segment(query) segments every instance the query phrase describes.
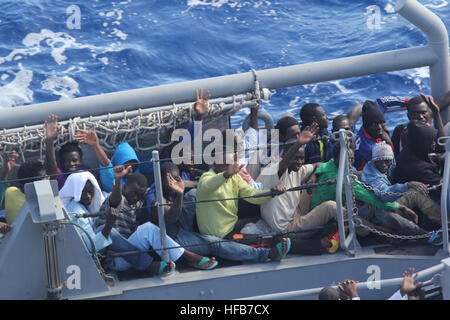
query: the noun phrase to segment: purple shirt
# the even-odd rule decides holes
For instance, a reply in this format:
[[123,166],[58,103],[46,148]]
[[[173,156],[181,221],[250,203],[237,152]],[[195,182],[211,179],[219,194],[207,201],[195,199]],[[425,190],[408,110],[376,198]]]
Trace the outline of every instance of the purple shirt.
[[[55,179],[58,183],[58,189],[61,190],[65,183],[69,175],[68,173],[66,174],[63,173],[60,168],[57,168],[58,176],[57,175]],[[79,169],[80,170],[89,170],[90,168],[84,165],[81,165]]]

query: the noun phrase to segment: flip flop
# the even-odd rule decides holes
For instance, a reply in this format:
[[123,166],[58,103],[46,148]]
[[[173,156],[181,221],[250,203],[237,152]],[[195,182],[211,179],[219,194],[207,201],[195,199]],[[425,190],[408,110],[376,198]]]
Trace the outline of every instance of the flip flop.
[[203,257],[200,261],[195,267],[196,268],[202,270],[211,270],[215,268],[218,264],[218,263],[216,260],[211,266],[207,267],[202,267],[204,264],[211,260],[211,259],[207,257]]
[[428,243],[434,246],[439,246],[443,245],[443,240],[441,236],[437,233],[433,233],[428,240]]
[[291,248],[291,242],[290,238],[287,238],[286,245],[286,251],[283,255],[283,245],[282,241],[277,244],[276,247],[281,258],[282,259],[286,257],[286,256],[289,252]]
[[163,276],[168,276],[174,273],[175,271],[176,266],[174,262],[173,263],[173,267],[167,272],[163,271],[170,265],[165,261],[160,261],[160,267],[159,265],[158,275]]

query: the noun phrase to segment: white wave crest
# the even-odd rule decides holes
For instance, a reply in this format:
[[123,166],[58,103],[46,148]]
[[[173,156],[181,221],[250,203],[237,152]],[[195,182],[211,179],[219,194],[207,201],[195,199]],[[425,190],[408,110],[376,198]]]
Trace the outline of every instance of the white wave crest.
[[9,83],[4,86],[0,87],[0,108],[9,108],[33,102],[33,91],[29,89],[29,87],[33,77],[33,72],[30,70],[23,69],[21,64],[18,64],[21,70],[15,74],[15,78]]
[[430,4],[425,4],[424,6],[429,8],[432,9],[439,9],[447,6],[448,4],[448,2],[444,0],[442,0],[437,4],[432,3]]
[[74,98],[76,94],[79,94],[79,86],[77,82],[73,78],[66,76],[60,78],[54,75],[52,75],[45,80],[41,82],[42,89],[51,91],[55,95],[61,96],[61,99],[67,99]]

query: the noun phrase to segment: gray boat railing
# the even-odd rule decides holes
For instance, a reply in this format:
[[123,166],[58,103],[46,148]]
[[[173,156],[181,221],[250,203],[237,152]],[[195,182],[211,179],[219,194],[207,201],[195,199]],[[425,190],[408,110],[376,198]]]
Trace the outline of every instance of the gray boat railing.
[[[359,245],[356,238],[356,233],[353,218],[353,209],[356,205],[354,202],[353,183],[350,178],[351,163],[349,166],[348,146],[349,132],[342,129],[339,131],[340,155],[337,180],[336,185],[336,193],[337,215],[340,243],[341,249],[345,251],[348,255],[354,256]],[[344,210],[342,200],[342,187],[345,186],[346,203],[347,213],[347,219],[344,218]],[[347,237],[345,235],[345,220],[348,222],[349,233]]]
[[[303,64],[234,74],[230,75],[125,91],[77,98],[63,101],[49,102],[15,108],[0,110],[0,128],[7,129],[33,125],[44,122],[50,114],[56,114],[62,121],[71,118],[97,116],[102,114],[136,110],[140,108],[155,107],[193,101],[195,97],[195,89],[202,88],[210,91],[213,98],[226,97],[254,91],[257,77],[260,88],[273,89],[283,88],[381,73],[428,66],[430,70],[431,91],[434,97],[439,98],[450,90],[450,67],[448,48],[448,35],[444,24],[434,13],[415,0],[399,0],[396,4],[395,8],[398,13],[425,33],[428,40],[428,46],[408,48]],[[443,111],[444,123],[448,121],[449,109]]]
[[[324,287],[314,288],[294,291],[255,296],[242,298],[237,300],[273,300],[294,299],[311,296],[313,295],[317,296]],[[446,258],[447,263],[444,262],[432,267],[428,268],[417,273],[417,280],[423,279],[434,275],[435,277],[431,282],[437,284],[450,282],[450,276],[448,272],[444,272],[444,279],[441,279],[439,275],[438,277],[435,276],[445,270],[450,260]],[[401,286],[403,279],[404,278],[396,278],[379,280],[379,286],[377,287],[383,288],[397,286]],[[363,290],[373,290],[373,282],[363,282],[356,285],[358,291]],[[338,286],[332,286],[333,288],[338,289]]]
[[442,183],[441,192],[441,221],[443,229],[442,235],[443,239],[443,250],[445,255],[450,255],[449,246],[449,237],[448,232],[446,227],[448,224],[448,197],[449,189],[450,167],[450,135],[445,137],[441,137],[438,139],[438,143],[445,146],[445,162],[444,166]]

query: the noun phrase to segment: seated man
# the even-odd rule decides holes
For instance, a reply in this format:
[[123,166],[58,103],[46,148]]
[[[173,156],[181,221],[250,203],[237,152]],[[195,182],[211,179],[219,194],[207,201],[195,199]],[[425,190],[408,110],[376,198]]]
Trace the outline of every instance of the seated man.
[[[381,200],[386,202],[391,201],[395,201],[410,208],[418,207],[436,226],[440,226],[441,216],[441,211],[440,206],[428,197],[428,192],[427,188],[423,183],[416,181],[411,181],[401,184],[391,184],[387,175],[392,163],[394,156],[391,148],[384,141],[374,146],[372,150],[372,159],[364,168],[362,173],[361,180],[375,189],[375,195]],[[405,193],[409,190],[411,192]]]
[[[436,142],[436,138],[438,131],[421,121],[415,120],[411,120],[407,127],[408,131],[408,143],[404,149],[399,154],[394,172],[393,179],[393,183],[406,183],[410,181],[417,181],[429,186],[439,185],[441,180],[440,167],[430,158],[429,154],[435,150]],[[435,202],[440,202],[440,188],[429,193],[431,197]]]
[[[163,193],[163,202],[172,204],[169,206],[164,206],[164,212],[167,234],[178,242],[182,246],[190,247],[193,252],[204,256],[211,255],[233,261],[247,261],[264,262],[268,260],[279,261],[286,254],[286,243],[287,239],[283,239],[281,243],[271,248],[247,246],[233,241],[223,241],[223,239],[209,235],[202,235],[195,231],[196,218],[195,203],[195,188],[184,195],[184,182],[181,178],[179,170],[177,166],[170,162],[166,162],[161,166],[161,170]],[[158,224],[158,211],[156,206],[152,206],[151,222]]]
[[[91,243],[87,235],[92,239],[96,253],[103,251],[103,249],[108,248],[118,252],[125,251],[137,251],[138,249],[130,242],[126,239],[122,238],[118,232],[113,227],[119,213],[117,209],[110,207],[110,211],[105,212],[106,222],[103,228],[99,229],[95,229],[94,219],[90,217],[78,217],[79,214],[98,213],[104,200],[104,197],[96,179],[90,172],[80,172],[69,175],[64,186],[60,191],[59,196],[69,212],[71,220],[82,227],[85,232],[80,232],[88,249],[93,250]],[[138,270],[145,271],[149,276],[168,273],[175,268],[173,263],[159,262],[155,262],[149,254],[143,253],[144,254],[128,255],[124,256],[123,261],[120,257],[115,259],[115,266],[119,270],[126,268],[130,265]],[[158,234],[148,238],[152,240],[151,247],[161,247],[159,239],[159,231],[156,226],[153,231]],[[167,236],[167,238],[170,247],[179,245]],[[173,257],[178,257],[175,252]]]
[[[386,231],[393,230],[400,234],[413,235],[428,233],[417,225],[417,215],[409,208],[397,202],[384,202],[378,199],[373,192],[363,188],[359,183],[354,183],[353,187],[354,189],[356,200],[360,217],[377,225],[377,227]],[[336,143],[334,147],[334,152],[333,159],[323,164],[316,170],[317,182],[320,183],[329,180],[337,179],[339,162],[340,149],[340,144]],[[322,185],[316,188],[313,193],[311,207],[315,208],[323,202],[336,199],[336,184]],[[352,164],[354,160],[354,153],[353,148],[349,148],[349,157]],[[343,204],[344,202],[345,192],[343,192]]]
[[[118,208],[119,214],[113,226],[118,232],[118,241],[113,240],[112,244],[117,243],[125,238],[140,251],[148,251],[156,242],[159,237],[159,228],[149,222],[137,227],[137,216],[143,204],[147,191],[148,184],[146,178],[142,174],[136,173],[131,174],[131,167],[118,166],[114,168],[114,186],[112,192],[102,205],[100,211],[109,211],[109,207]],[[176,261],[180,258],[186,261],[188,265],[204,270],[209,270],[217,267],[217,261],[213,258],[202,257],[183,248],[176,246],[178,248],[168,250],[171,261]],[[95,220],[95,225],[97,229],[106,224],[106,219],[101,216]],[[161,243],[154,248],[157,254],[161,255]],[[122,189],[122,179],[127,175],[127,179]],[[169,242],[169,247],[174,246]]]
[[[278,232],[290,232],[294,233],[299,230],[311,227],[326,225],[331,220],[336,217],[336,204],[332,201],[325,202],[310,212],[309,211],[309,202],[306,204],[308,208],[302,210],[301,195],[303,191],[291,191],[277,197],[265,204],[261,205],[262,217],[272,229]],[[283,157],[281,161],[273,164],[263,170],[258,180],[262,182],[264,187],[268,188],[278,185],[287,189],[301,185],[308,181],[320,163],[303,165],[305,157],[305,152],[303,146],[313,137],[312,133],[305,129],[297,140],[295,144],[291,146],[285,146],[287,151],[283,153]],[[326,243],[320,242],[319,249],[333,253],[339,248],[337,241],[333,247],[331,243]],[[310,238],[315,232],[299,233],[296,238]],[[313,124],[311,130],[314,131],[317,125]],[[303,216],[302,211],[309,212]]]
[[25,202],[25,198],[24,189],[25,184],[40,180],[47,179],[45,170],[44,166],[41,161],[35,160],[29,160],[24,163],[19,167],[18,172],[18,179],[21,179],[20,183],[19,188],[12,186],[8,188],[5,193],[5,214],[6,222],[11,225]]
[[[409,120],[416,120],[424,122],[430,126],[433,119],[435,127],[438,131],[438,138],[445,135],[443,124],[440,114],[440,109],[445,106],[442,104],[444,100],[440,99],[436,104],[431,96],[427,99],[425,95],[421,93],[421,96],[417,96],[409,99],[398,97],[378,98],[377,101],[378,105],[385,109],[389,106],[395,105],[407,107],[407,116]],[[392,136],[392,141],[394,149],[395,158],[407,144],[407,124],[401,124],[394,128]],[[439,152],[443,152],[445,150],[440,148]]]
[[[278,154],[273,154],[271,147],[271,142],[270,141],[267,146],[267,149],[258,150],[258,152],[254,152],[252,156],[249,160],[249,164],[246,166],[247,170],[254,180],[258,178],[260,174],[262,169],[272,161],[279,162],[279,158],[282,153],[283,149],[280,149]],[[279,130],[279,141],[273,142],[279,145],[295,141],[300,135],[300,130],[299,123],[295,117],[288,115],[289,116],[284,116],[279,119],[275,127],[276,130]]]
[[323,137],[328,135],[328,118],[323,109],[319,104],[315,103],[307,103],[301,108],[300,113],[300,117],[302,121],[302,129],[312,125],[314,123],[318,125],[319,129],[318,135],[318,139],[310,142],[306,145],[305,150],[305,163],[309,164],[327,161],[326,158],[328,144],[328,140]]
[[[237,130],[233,130],[233,136],[240,150],[239,155],[240,156],[239,161],[244,164],[239,174],[242,178],[254,188],[261,189],[259,185],[254,180],[247,170],[250,159],[255,152],[254,148],[258,147],[258,113],[259,105],[250,109],[250,125],[245,133],[240,132]],[[203,124],[202,120],[208,109],[208,101],[210,94],[208,91],[203,97],[203,89],[200,89],[200,93],[196,89],[196,101],[194,105],[194,120],[191,124],[188,129],[189,134],[192,141],[200,136],[202,132],[200,130]],[[182,163],[179,167],[183,180],[185,180],[186,187],[192,187],[190,179],[184,179],[188,177],[184,171],[193,170],[198,173],[198,169],[193,168],[192,164]],[[231,131],[231,129],[222,130],[222,137],[223,141],[226,141],[227,133]],[[197,187],[198,178],[196,183],[193,187]],[[183,139],[184,140],[188,139],[186,135]],[[170,157],[166,157],[167,161]],[[200,175],[204,173],[204,170]]]
[[53,177],[55,176],[58,183],[58,188],[61,189],[66,181],[68,174],[81,170],[89,169],[82,164],[82,151],[78,144],[73,142],[69,142],[63,145],[59,151],[59,159],[60,167],[58,167],[55,150],[54,143],[58,135],[58,131],[57,116],[53,115],[49,115],[48,119],[45,122],[45,142],[46,148],[45,159],[45,163],[47,170],[47,174]]
[[[346,115],[340,115],[335,118],[334,119],[332,123],[332,133],[338,132],[341,129],[347,130],[353,132],[353,127],[348,116]],[[327,150],[325,158],[325,162],[330,160],[333,156],[333,151],[335,140],[336,139],[331,139],[328,143]]]
[[[227,155],[226,145],[223,145],[219,152],[223,153],[223,157],[221,157],[219,163],[214,163],[213,168],[204,174],[200,178],[197,190],[197,201],[202,202],[197,204],[196,211],[196,216],[199,229],[201,234],[212,235],[221,238],[231,237],[235,233],[239,233],[243,226],[249,222],[255,222],[248,219],[238,219],[238,200],[218,200],[223,199],[245,197],[245,201],[255,204],[262,204],[268,202],[271,198],[270,196],[250,198],[262,193],[266,193],[270,190],[258,190],[253,188],[243,180],[241,176],[237,174],[245,164],[238,164],[236,148],[234,153]],[[271,188],[274,194],[280,194],[285,191],[277,187]],[[288,238],[288,247],[290,247],[290,241]],[[210,201],[215,199],[219,201]]]
[[367,162],[371,160],[373,146],[377,143],[383,141],[392,146],[391,140],[389,136],[389,131],[386,126],[384,116],[382,112],[374,102],[367,100],[363,105],[362,112],[363,124],[357,135],[355,146],[356,144],[355,155],[355,167],[358,171],[362,170]]

